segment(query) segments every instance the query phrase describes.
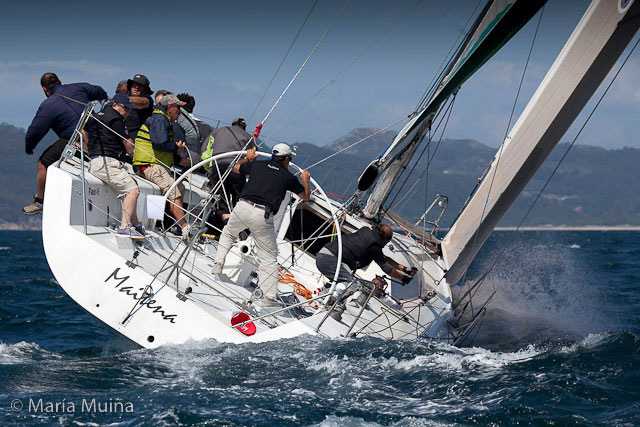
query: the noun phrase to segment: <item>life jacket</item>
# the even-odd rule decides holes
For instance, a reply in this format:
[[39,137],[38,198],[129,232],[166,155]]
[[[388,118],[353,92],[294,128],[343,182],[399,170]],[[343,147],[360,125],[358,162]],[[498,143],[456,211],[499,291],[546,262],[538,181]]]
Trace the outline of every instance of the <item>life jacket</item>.
[[[205,160],[211,158],[212,156],[214,141],[214,137],[211,135],[209,135],[208,140],[206,146],[206,148],[201,155],[201,160]],[[213,162],[208,162],[203,165],[207,172],[210,172],[213,164]]]
[[[89,120],[85,128],[89,133],[88,150],[90,157],[102,156],[114,158],[120,160],[125,160],[125,148],[123,144],[123,140],[126,136],[116,134],[113,128],[113,123],[117,122],[121,122],[124,130],[124,119],[118,112],[113,109],[112,105],[106,105],[102,110]],[[96,122],[99,121],[108,127],[109,129]]]
[[[173,166],[173,152],[162,151],[154,149],[150,136],[148,127],[145,122],[140,128],[135,139],[135,148],[133,160],[133,165],[148,165],[161,164],[168,167]],[[154,108],[152,115],[157,114],[163,115],[166,119],[170,121],[170,119],[167,114],[162,109]],[[169,125],[170,141],[173,141],[174,137],[173,129]]]

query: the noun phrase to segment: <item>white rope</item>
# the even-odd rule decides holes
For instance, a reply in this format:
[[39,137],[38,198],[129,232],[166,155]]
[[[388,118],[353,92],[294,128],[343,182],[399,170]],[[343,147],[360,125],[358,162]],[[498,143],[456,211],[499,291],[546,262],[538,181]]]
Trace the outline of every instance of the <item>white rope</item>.
[[289,54],[293,46],[297,40],[302,30],[306,24],[312,12],[316,6],[319,0],[315,0],[312,6],[294,38],[280,63],[270,81],[262,95],[260,99],[249,118],[248,122],[251,122],[252,119],[260,105],[264,99],[277,75]]
[[347,0],[342,8],[338,14],[334,19],[314,48],[303,63],[279,97],[269,111],[265,117],[261,122],[261,124],[265,123],[268,119],[271,114],[282,99],[288,90],[299,75],[308,62],[335,24],[345,10],[347,6],[350,2],[350,0]]
[[388,33],[424,0],[418,0],[402,15],[397,19],[359,54],[344,66],[342,70],[341,70],[326,83],[310,98],[306,101],[292,114],[282,123],[282,125],[272,132],[267,138],[268,140],[281,129],[294,117],[311,102],[325,89],[331,84],[335,82],[344,72],[367,52],[382,38]]

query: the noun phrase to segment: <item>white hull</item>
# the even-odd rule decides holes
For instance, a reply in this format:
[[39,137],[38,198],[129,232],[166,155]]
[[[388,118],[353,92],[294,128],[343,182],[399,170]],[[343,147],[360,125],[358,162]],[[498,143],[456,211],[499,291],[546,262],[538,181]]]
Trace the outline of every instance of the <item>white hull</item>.
[[[453,342],[456,336],[449,331],[448,322],[453,316],[451,290],[443,277],[442,260],[427,252],[409,237],[396,235],[387,253],[402,264],[419,267],[419,274],[406,288],[393,283],[388,290],[393,298],[372,298],[358,319],[361,306],[355,300],[358,294],[346,299],[346,309],[340,322],[328,315],[322,299],[304,305],[317,307],[304,317],[290,310],[254,322],[258,331],[249,337],[231,326],[231,317],[245,306],[254,290],[248,283],[257,261],[250,253],[243,257],[236,246],[230,253],[222,276],[210,275],[216,243],[195,243],[176,271],[175,263],[187,247],[176,237],[151,233],[153,237],[135,244],[128,239],[116,238],[111,223],[120,216],[119,202],[107,186],[85,171],[87,202],[85,235],[83,215],[82,181],[79,162],[63,161],[59,167],[51,166],[48,171],[43,220],[43,243],[49,265],[60,286],[82,307],[115,330],[142,346],[151,348],[167,344],[178,344],[190,340],[214,339],[218,341],[235,343],[260,342],[311,334],[335,337],[350,335],[368,335],[386,339],[404,339],[427,338]],[[294,255],[298,258],[294,267],[290,265],[292,243],[284,238],[291,217],[284,202],[275,222],[280,224],[278,237],[280,265],[286,268],[284,282],[293,280],[315,296],[324,291],[325,278],[316,270],[314,257],[296,249]],[[146,219],[144,206],[146,194],[159,194],[158,187],[139,179],[141,194],[138,200],[138,215],[150,229],[153,220]],[[258,301],[249,312],[254,319],[282,307],[261,307]],[[372,279],[382,271],[374,263],[365,271],[357,271],[363,279]],[[314,197],[315,202],[306,205],[328,212],[327,203]],[[366,224],[350,216],[344,226],[359,227]],[[197,201],[203,193],[194,189],[192,199]],[[292,285],[281,282],[278,290]],[[428,293],[430,298],[418,298]],[[149,293],[142,297],[145,287]]]

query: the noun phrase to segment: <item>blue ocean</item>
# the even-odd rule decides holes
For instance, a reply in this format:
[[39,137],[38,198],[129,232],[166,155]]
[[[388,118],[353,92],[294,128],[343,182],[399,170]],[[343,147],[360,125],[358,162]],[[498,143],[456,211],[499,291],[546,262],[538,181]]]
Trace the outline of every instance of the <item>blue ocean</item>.
[[234,345],[205,341],[151,350],[143,349],[109,329],[78,306],[60,289],[47,265],[39,232],[0,230],[0,425],[145,425],[406,426],[476,424],[640,425],[640,231],[497,231],[486,244],[466,279],[474,280],[498,259],[482,290],[485,296],[496,292],[474,343],[464,347],[421,341],[388,342],[376,339],[327,339],[310,337],[253,345]]

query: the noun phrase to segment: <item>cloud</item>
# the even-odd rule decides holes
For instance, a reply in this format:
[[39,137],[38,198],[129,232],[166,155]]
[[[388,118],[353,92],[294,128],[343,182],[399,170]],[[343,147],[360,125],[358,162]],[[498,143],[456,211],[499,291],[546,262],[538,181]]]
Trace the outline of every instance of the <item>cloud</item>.
[[232,86],[237,90],[241,92],[257,92],[262,88],[258,85],[248,83],[238,82],[230,82],[229,84]]
[[122,73],[124,69],[114,66],[85,60],[63,61],[58,61],[49,60],[45,61],[23,61],[0,63],[0,72],[8,71],[11,72],[30,71],[36,69],[39,74],[43,69],[50,70],[56,70],[75,71],[93,75],[113,77]]
[[[630,59],[618,76],[612,88],[612,99],[618,102],[628,105],[630,104],[636,107],[640,107],[640,60],[636,59]],[[612,71],[613,73],[619,67],[616,65]]]
[[494,86],[510,86],[516,83],[521,76],[522,72],[521,67],[516,65],[514,62],[504,61],[492,61],[482,67],[471,79],[469,83],[473,85],[482,87],[487,85]]

